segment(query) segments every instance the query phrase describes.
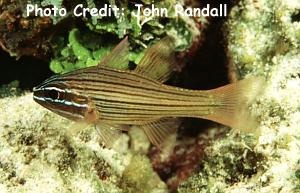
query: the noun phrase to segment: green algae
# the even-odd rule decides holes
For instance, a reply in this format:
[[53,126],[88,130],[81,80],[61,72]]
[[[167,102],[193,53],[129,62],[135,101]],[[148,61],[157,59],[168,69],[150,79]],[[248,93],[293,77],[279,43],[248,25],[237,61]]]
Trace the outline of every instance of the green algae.
[[[71,122],[47,111],[33,102],[31,93],[16,97],[11,90],[2,90],[13,94],[0,100],[0,108],[1,112],[0,119],[0,188],[1,192],[43,192],[44,190],[52,192],[109,192],[113,193],[130,192],[152,192],[163,193],[168,192],[166,184],[161,180],[153,169],[148,158],[143,155],[137,155],[128,149],[128,136],[124,135],[126,139],[122,144],[122,153],[100,147],[96,131],[92,128],[80,128],[80,132],[76,133],[76,128]],[[199,31],[191,27],[194,22],[187,18],[146,18],[142,21],[138,21],[133,15],[135,9],[128,1],[106,1],[100,2],[89,0],[82,2],[86,7],[99,7],[105,3],[128,7],[124,17],[117,18],[113,17],[109,18],[75,18],[69,13],[76,3],[53,0],[29,1],[28,3],[36,4],[42,6],[49,6],[54,5],[58,7],[68,6],[68,15],[64,17],[50,17],[49,24],[54,32],[41,43],[41,47],[51,51],[50,69],[56,73],[62,73],[85,67],[97,65],[106,54],[128,34],[130,46],[129,60],[136,65],[142,57],[146,48],[167,35],[175,36],[177,50],[185,50],[191,45],[193,37],[199,35]],[[25,53],[16,53],[17,47],[9,50],[12,55],[20,56]],[[158,4],[162,6],[171,5],[174,1],[163,1]],[[128,69],[127,63],[122,66],[111,66],[120,69]],[[56,28],[60,28],[66,24],[66,29],[56,33]],[[150,144],[146,139],[146,145],[144,151],[148,149]],[[31,16],[26,19],[31,22]],[[142,3],[149,4],[146,0]],[[16,30],[16,34],[21,33]],[[30,32],[31,28],[26,30]]]
[[[98,64],[101,58],[103,58],[110,50],[111,46],[103,43],[103,40],[99,39],[95,34],[85,33],[80,34],[79,30],[76,28],[71,30],[69,34],[68,41],[68,46],[63,48],[57,55],[57,57],[52,60],[50,64],[50,69],[57,73],[72,71],[72,70],[85,67],[94,66]],[[118,67],[121,68],[123,67]]]
[[[299,192],[299,112],[300,108],[299,95],[299,33],[298,23],[295,19],[285,20],[294,14],[299,6],[294,4],[288,5],[282,1],[274,2],[261,1],[258,5],[246,0],[233,7],[227,26],[228,56],[236,69],[235,74],[238,78],[259,75],[266,77],[268,87],[265,95],[256,102],[251,109],[257,113],[261,124],[260,129],[262,133],[257,140],[246,134],[238,135],[232,133],[220,140],[213,142],[211,146],[206,148],[206,158],[199,165],[199,170],[177,189],[181,193],[190,192]],[[38,185],[44,185],[42,180],[38,181],[38,171],[33,170],[32,177],[19,175],[24,164],[32,164],[39,169],[46,168],[42,171],[49,172],[49,179],[56,179],[58,183],[51,184],[55,187],[62,187],[69,191],[78,188],[94,189],[100,192],[148,192],[156,188],[160,191],[166,191],[165,186],[155,175],[147,158],[143,156],[131,155],[130,163],[120,171],[116,172],[114,168],[103,157],[111,155],[107,152],[94,154],[95,149],[87,145],[92,140],[92,136],[87,133],[83,134],[76,143],[60,133],[69,123],[61,123],[59,118],[51,119],[52,115],[39,112],[37,114],[42,115],[43,121],[34,114],[29,114],[30,118],[20,118],[4,114],[3,120],[11,120],[1,126],[9,131],[1,142],[1,147],[7,147],[12,152],[20,155],[8,159],[23,160],[21,164],[1,160],[0,175],[2,180],[10,183],[3,186],[17,188],[30,183],[33,177]],[[98,29],[91,27],[87,30],[73,28],[67,37],[59,37],[56,42],[59,48],[52,61],[51,66],[52,70],[58,73],[96,64],[119,40],[123,34],[121,29],[125,28],[109,21],[102,23],[102,19],[94,19],[90,25],[98,25]],[[148,33],[143,31],[143,26],[132,20],[132,34],[135,38],[143,33],[143,37],[131,41],[132,50],[129,57],[131,61],[137,62],[142,55],[142,45],[148,45],[157,37],[161,37],[160,22],[149,22],[148,24],[158,28],[155,33]],[[17,104],[23,108],[21,115],[25,114],[35,107],[26,100],[20,97],[21,103],[12,100],[10,105],[15,104],[9,114],[18,110]],[[180,30],[174,28],[174,24],[169,24],[171,28],[169,32],[182,34],[180,41],[184,42],[183,50],[190,43],[190,31],[185,31],[185,26]],[[101,38],[99,34],[113,34],[113,43],[108,43]],[[29,130],[38,127],[57,130],[52,134],[43,130]],[[126,158],[121,156],[117,159],[112,158],[114,163]],[[12,99],[8,99],[2,102],[2,107]],[[62,137],[52,144],[49,140],[55,140],[58,136]],[[32,120],[38,125],[27,126]],[[96,47],[106,43],[105,47]],[[58,120],[60,124],[52,126]],[[8,128],[19,128],[16,131]],[[41,162],[43,167],[37,167]],[[142,1],[147,4],[151,1]],[[26,108],[26,103],[31,106]],[[162,184],[159,189],[157,184]],[[4,151],[0,154],[6,155]]]
[[[187,50],[193,42],[192,39],[200,34],[195,22],[192,18],[176,17],[172,14],[166,18],[156,17],[142,17],[139,19],[135,15],[137,9],[131,1],[118,1],[114,0],[96,1],[92,0],[78,1],[46,0],[36,0],[24,1],[26,0],[12,2],[5,0],[1,2],[1,9],[3,13],[0,18],[0,41],[3,48],[13,56],[19,57],[27,55],[43,58],[49,60],[51,64],[50,69],[56,73],[61,73],[99,63],[105,53],[113,47],[126,36],[130,37],[130,61],[136,64],[138,63],[138,59],[148,45],[154,44],[158,40],[167,35],[174,36],[176,40],[177,50],[182,51]],[[117,16],[113,15],[109,17],[75,17],[72,10],[80,3],[89,8],[102,8],[105,4],[110,5],[116,5],[119,9],[124,8],[124,13]],[[66,16],[34,17],[31,15],[28,17],[24,10],[26,10],[26,4],[34,4],[41,8],[49,7],[66,8],[67,12]],[[175,1],[171,0],[155,1],[157,8],[167,7],[171,14]],[[95,46],[89,47],[89,45],[95,43],[102,45],[102,48]],[[149,1],[140,1],[145,6],[150,6]],[[185,2],[176,2],[183,4]],[[80,44],[76,44],[77,40]],[[79,51],[83,51],[81,55]],[[86,36],[90,38],[83,38]]]
[[[56,38],[52,41],[53,47],[56,47],[54,56],[51,60],[50,66],[51,70],[57,73],[67,72],[76,69],[97,65],[106,54],[113,47],[123,38],[126,36],[133,37],[129,39],[132,47],[130,48],[129,60],[137,65],[142,56],[146,46],[155,42],[159,39],[167,35],[171,35],[175,37],[176,41],[176,50],[181,51],[186,50],[191,44],[194,35],[190,27],[183,18],[175,18],[171,16],[167,18],[144,18],[144,21],[138,21],[137,17],[134,16],[135,8],[128,3],[120,1],[111,1],[100,3],[96,3],[90,0],[86,2],[88,7],[91,8],[100,7],[107,3],[125,8],[125,11],[124,15],[104,18],[102,17],[91,17],[90,19],[84,18],[83,20],[88,29],[85,29],[76,27],[71,30],[68,35],[68,39],[64,37]],[[173,1],[163,1],[156,6],[160,7],[171,7]],[[112,66],[121,69],[125,69],[129,68],[125,63],[124,66]],[[65,46],[54,46],[63,44]],[[108,37],[112,41],[107,41]]]

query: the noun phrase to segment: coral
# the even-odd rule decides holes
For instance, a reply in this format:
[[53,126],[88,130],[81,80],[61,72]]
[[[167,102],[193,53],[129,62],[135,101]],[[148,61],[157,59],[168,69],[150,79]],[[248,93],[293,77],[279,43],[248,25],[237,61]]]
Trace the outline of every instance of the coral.
[[[98,3],[91,1],[87,1],[88,8],[103,7],[105,3],[110,3],[110,5],[117,5],[126,9],[125,13],[118,18],[116,17],[111,17],[103,18],[93,17],[89,19],[83,17],[83,20],[88,29],[84,29],[74,28],[69,34],[68,42],[62,38],[52,42],[55,44],[60,45],[54,54],[54,57],[51,61],[50,68],[57,73],[66,72],[75,69],[81,68],[98,64],[102,57],[123,38],[128,35],[131,45],[130,47],[129,60],[137,65],[143,54],[144,49],[159,38],[169,35],[176,37],[176,49],[179,51],[184,51],[197,42],[200,34],[197,24],[189,18],[175,18],[171,16],[163,19],[153,17],[143,18],[139,21],[137,17],[133,16],[136,12],[136,8],[129,3],[125,3],[121,1],[111,1]],[[157,7],[172,7],[172,1],[163,1],[157,4]],[[116,67],[118,68],[125,69],[129,68],[129,66]],[[108,38],[115,40],[113,41],[104,41]],[[113,36],[117,36],[119,39],[117,39]]]
[[263,76],[266,80],[264,87],[264,92],[249,109],[256,114],[260,123],[258,135],[229,133],[227,137],[213,143],[205,149],[206,157],[200,164],[201,168],[194,176],[190,178],[179,187],[178,191],[182,193],[188,192],[299,192],[299,180],[298,171],[300,161],[299,150],[299,124],[300,94],[299,90],[300,80],[299,76],[300,72],[299,64],[300,60],[298,39],[299,23],[297,17],[299,6],[299,2],[277,1],[259,1],[243,0],[233,7],[226,25],[227,52],[229,61],[230,75],[233,80],[251,76]]
[[[176,142],[170,142],[161,152],[151,146],[137,127],[129,132],[129,136],[124,134],[117,150],[111,150],[100,147],[97,133],[93,128],[78,126],[36,105],[33,101],[30,92],[20,96],[16,83],[0,88],[0,182],[0,192],[118,192],[160,192],[177,191],[181,193],[190,192],[296,192],[300,190],[300,150],[299,146],[300,100],[299,9],[300,5],[298,1],[265,1],[240,0],[235,2],[225,26],[225,39],[231,80],[241,79],[250,76],[261,76],[265,78],[264,92],[249,109],[259,120],[258,134],[230,132],[224,136],[225,129],[219,126],[207,127],[208,131],[203,132],[192,139],[179,133]],[[129,2],[109,0],[110,4],[119,4],[128,8],[126,15],[118,20],[114,17],[104,19],[100,18],[42,18],[24,17],[20,11],[23,1],[15,2],[9,7],[9,1],[1,1],[0,44],[5,50],[18,57],[25,54],[38,55],[47,51],[46,55],[52,56],[51,68],[54,72],[59,73],[97,64],[103,56],[127,34],[129,34],[130,50],[129,60],[136,65],[143,54],[144,48],[167,34],[177,37],[177,48],[180,52],[190,47],[194,48],[193,42],[202,38],[201,30],[204,23],[190,18],[168,18],[164,19],[146,18],[138,22],[132,15],[135,9]],[[46,1],[32,1],[44,6],[55,5],[59,6],[64,5],[70,11],[74,5],[70,1],[48,0]],[[88,0],[83,3],[89,7],[98,7],[105,3]],[[160,6],[166,6],[173,3],[171,0],[156,4]],[[50,40],[47,32],[51,27],[55,32]],[[63,32],[55,30],[69,22]],[[153,1],[141,0],[146,6]],[[128,66],[120,66],[119,68],[128,68]]]
[[[295,1],[292,3],[283,0],[276,2],[270,2],[262,1],[258,2],[248,1],[241,1],[239,6],[232,7],[231,18],[227,23],[227,27],[228,51],[228,56],[232,64],[240,64],[229,66],[234,69],[232,74],[232,76],[243,77],[248,74],[259,75],[266,77],[270,76],[270,71],[274,64],[273,60],[275,55],[283,55],[288,52],[291,52],[291,48],[298,49],[299,43],[297,32],[299,32],[299,23],[295,17],[299,8],[299,2]],[[242,10],[244,6],[247,10]]]
[[157,174],[153,172],[151,164],[148,159],[144,156],[140,155],[136,154],[138,155],[134,155],[131,159],[131,162],[126,168],[123,173],[123,177],[120,182],[124,188],[125,192],[135,193],[136,192],[146,193],[155,192],[168,192],[165,183],[162,182]]
[[54,114],[35,103],[32,99],[32,93],[25,93],[18,97],[14,96],[7,97],[0,99],[0,111],[2,112],[0,116],[0,179],[1,183],[0,188],[0,192],[108,192],[117,193],[133,191],[134,192],[167,192],[166,186],[153,170],[149,161],[145,156],[135,154],[129,151],[127,146],[128,140],[125,135],[121,140],[119,151],[105,149],[100,146],[98,134],[93,127],[83,127]]
[[[0,88],[0,97],[7,97],[0,100],[0,119],[0,141],[0,192],[132,192],[168,192],[166,185],[152,168],[151,163],[145,154],[150,145],[144,136],[144,141],[132,140],[131,144],[134,154],[128,147],[128,136],[124,134],[117,151],[104,149],[99,146],[98,136],[94,128],[84,128],[53,114],[34,103],[30,93],[21,94],[17,86],[13,83],[7,87]],[[132,15],[137,11],[132,2],[111,0],[102,2],[89,0],[81,2],[88,7],[101,7],[104,3],[115,4],[127,8],[124,16],[120,17],[99,18],[95,17],[79,18],[72,16],[71,11],[78,2],[55,0],[7,1],[0,1],[0,46],[12,56],[19,58],[25,55],[39,57],[50,62],[50,69],[56,73],[63,73],[76,69],[96,65],[123,38],[128,35],[130,44],[129,65],[137,64],[143,55],[145,48],[167,35],[175,37],[176,41],[176,50],[182,52],[178,57],[180,62],[187,55],[193,55],[202,37],[201,31],[206,25],[205,18],[198,19],[186,17],[176,18],[172,16],[165,18],[143,17],[140,22]],[[26,16],[24,12],[27,3],[36,4],[41,7],[66,7],[68,12],[66,17],[55,16],[43,17]],[[169,7],[175,3],[171,0],[157,2],[156,6]],[[122,69],[129,68],[125,63],[124,66],[113,66]],[[133,130],[128,135],[141,135]],[[141,1],[145,5],[149,5],[151,1]],[[136,152],[142,153],[145,155],[136,155]]]
[[[7,97],[0,100],[1,116],[0,120],[1,146],[0,156],[1,170],[1,192],[33,192],[37,191],[42,192],[63,192],[85,190],[90,190],[90,192],[105,192],[109,191],[116,192],[122,192],[118,188],[111,184],[100,181],[97,175],[97,165],[102,164],[104,161],[95,156],[94,152],[84,147],[77,147],[67,135],[63,131],[67,129],[70,122],[52,114],[37,106],[32,100],[32,95],[27,93],[18,98],[16,97]],[[105,167],[103,172],[109,174],[107,178],[114,178],[114,174],[109,167]]]
[[[222,136],[222,134],[225,130],[213,128],[209,128],[208,130],[200,133],[197,137],[193,138],[185,136],[181,134],[177,135],[182,139],[176,141],[175,145],[171,145],[171,149],[164,148],[164,152],[154,148],[150,150],[148,154],[155,170],[167,184],[169,189],[172,191],[176,190],[179,184],[183,183],[187,178],[191,176],[196,169],[199,168],[199,162],[203,160],[205,156],[204,149],[210,145],[210,140],[217,140],[218,136]],[[166,143],[172,144],[172,142],[168,141]]]
[[15,56],[18,58],[24,55],[30,55],[42,58],[45,57],[45,58],[49,56],[51,50],[48,42],[50,34],[52,33],[51,26],[52,28],[52,22],[50,18],[46,17],[41,18],[39,17],[26,17],[22,16],[23,10],[26,10],[26,0],[16,1],[5,0],[0,2],[0,45],[2,49],[10,53],[11,56]]
[[[77,2],[58,0],[32,0],[30,1],[16,1],[12,3],[9,1],[1,1],[0,9],[1,13],[0,18],[0,46],[13,56],[20,57],[24,55],[36,56],[51,61],[50,68],[56,73],[60,73],[97,64],[105,54],[123,38],[127,35],[130,37],[131,47],[131,52],[129,56],[130,61],[137,64],[145,48],[167,34],[175,37],[178,51],[185,51],[193,45],[198,45],[201,38],[200,32],[205,26],[204,19],[197,21],[197,22],[190,18],[181,17],[177,18],[171,15],[167,18],[151,17],[143,17],[140,21],[134,15],[137,9],[132,3],[125,1],[108,0],[99,2],[99,1],[88,0],[81,2],[85,7],[92,8],[100,8],[107,4],[112,5],[116,5],[120,8],[125,8],[124,14],[120,14],[120,16],[102,17],[75,17],[72,11]],[[25,13],[27,3],[34,4],[40,7],[51,7],[55,6],[58,8],[64,7],[68,10],[66,16],[35,17],[31,14],[28,18]],[[157,3],[157,7],[167,7],[171,9],[174,2],[171,0],[167,0]],[[150,2],[144,1],[145,6]]]
[[254,176],[257,172],[263,168],[264,162],[264,158],[262,154],[254,151],[255,138],[250,136],[246,136],[234,134],[230,134],[230,135],[224,138],[214,142],[213,145],[206,147],[205,152],[205,159],[202,160],[200,166],[200,172],[192,177],[187,181],[181,184],[179,188],[179,192],[206,192],[206,190],[221,192],[224,188],[228,188],[235,183],[241,181],[246,178]]

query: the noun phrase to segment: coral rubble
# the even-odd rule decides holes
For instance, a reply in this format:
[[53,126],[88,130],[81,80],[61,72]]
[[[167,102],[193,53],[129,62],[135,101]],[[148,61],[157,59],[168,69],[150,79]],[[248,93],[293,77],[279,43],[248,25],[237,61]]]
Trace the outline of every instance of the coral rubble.
[[297,173],[300,161],[299,147],[300,121],[299,116],[300,98],[300,68],[299,64],[300,60],[298,39],[299,23],[297,15],[300,3],[296,1],[259,1],[243,0],[233,7],[226,25],[227,52],[229,60],[230,76],[233,80],[253,76],[263,76],[266,80],[264,93],[250,109],[257,115],[260,122],[259,135],[244,134],[234,135],[230,134],[221,140],[214,143],[206,149],[206,157],[199,172],[184,183],[178,189],[180,193],[189,192],[299,192],[299,177]]
[[[206,24],[205,19],[197,21],[187,17],[175,17],[171,15],[165,18],[153,17],[143,17],[139,20],[134,15],[137,10],[133,3],[125,1],[117,1],[111,0],[101,1],[96,1],[88,0],[80,2],[84,7],[91,8],[98,8],[108,4],[124,8],[125,12],[118,17],[114,15],[109,17],[75,17],[72,11],[79,2],[66,1],[60,0],[47,0],[15,1],[3,0],[0,5],[0,46],[13,56],[20,57],[25,55],[34,56],[49,60],[51,58],[50,68],[56,73],[60,73],[97,64],[102,57],[123,38],[127,35],[130,37],[131,46],[129,60],[137,64],[143,53],[145,47],[162,37],[169,35],[176,37],[177,50],[184,51],[192,45],[198,45],[201,38],[200,31]],[[54,7],[59,8],[64,7],[67,11],[66,16],[52,15],[48,17],[34,16],[32,12],[28,17],[25,12],[27,4],[35,5],[39,8]],[[174,2],[171,0],[167,0],[157,3],[157,7],[165,7],[172,10]],[[144,0],[143,3],[146,6],[150,3]]]
[[167,192],[166,185],[153,170],[149,161],[145,156],[134,153],[126,149],[126,135],[122,141],[123,153],[102,148],[99,144],[99,139],[94,128],[83,128],[42,108],[33,102],[31,93],[26,93],[19,97],[8,97],[0,99],[0,109],[1,113],[0,118],[0,192],[7,192],[104,192],[120,193],[123,192]]
[[[300,191],[300,150],[299,146],[300,128],[300,65],[299,42],[300,18],[299,14],[300,2],[283,0],[273,1],[262,1],[243,0],[235,2],[224,28],[224,35],[228,60],[229,76],[233,81],[251,76],[261,76],[265,78],[264,92],[249,109],[256,115],[260,123],[257,133],[238,133],[234,131],[223,134],[227,130],[221,126],[212,126],[192,139],[181,135],[173,136],[172,141],[161,152],[150,146],[143,133],[137,128],[132,129],[128,135],[123,134],[118,148],[114,150],[102,148],[99,144],[99,137],[94,129],[73,123],[44,109],[33,102],[31,93],[21,93],[16,82],[0,88],[0,192],[110,192],[114,193],[129,192],[160,192],[177,191],[181,193],[192,192],[295,192]],[[69,15],[65,17],[25,17],[23,12],[26,1],[14,1],[2,0],[0,4],[0,46],[13,56],[31,55],[49,59],[50,67],[54,72],[59,73],[97,64],[102,57],[122,38],[129,34],[131,62],[137,64],[142,55],[145,47],[167,34],[177,37],[177,48],[180,52],[190,47],[190,53],[196,46],[192,43],[202,38],[201,29],[208,23],[189,18],[144,18],[139,22],[131,15],[136,11],[128,1],[104,1],[113,4],[127,7],[126,15],[119,20],[114,17],[106,19],[100,18],[74,18]],[[33,1],[41,6],[65,6],[69,12],[76,5],[70,1],[55,0]],[[104,2],[88,0],[83,3],[90,8],[101,6]],[[157,5],[167,7],[175,1],[167,0]],[[141,0],[146,6],[153,1]],[[57,29],[66,24],[64,31]],[[128,68],[127,65],[118,68]]]
[[[1,192],[93,192],[167,192],[167,186],[154,171],[150,162],[146,155],[149,148],[149,141],[130,140],[132,150],[128,148],[128,135],[123,136],[119,151],[104,149],[100,146],[96,131],[91,128],[84,128],[80,125],[74,124],[45,110],[33,103],[31,93],[20,94],[21,92],[14,83],[0,89],[0,109],[1,113],[0,118],[0,170]],[[181,61],[187,55],[192,56],[202,39],[202,30],[207,24],[206,18],[172,17],[164,18],[144,17],[139,21],[132,15],[137,11],[131,2],[123,1],[95,1],[89,0],[81,2],[88,8],[99,7],[106,3],[126,8],[125,15],[120,18],[112,17],[105,18],[97,17],[76,18],[70,14],[77,2],[58,0],[46,0],[16,1],[2,0],[0,4],[0,46],[12,56],[18,58],[25,55],[42,58],[50,63],[50,69],[56,73],[61,73],[84,67],[95,65],[123,38],[128,34],[130,45],[129,61],[136,65],[141,58],[146,47],[166,35],[174,36],[176,40],[176,49],[181,52],[178,56]],[[32,15],[26,16],[24,11],[27,4],[35,4],[40,7],[65,7],[69,13],[65,16],[36,17]],[[157,6],[172,8],[173,0],[160,1]],[[143,137],[138,128],[129,132],[130,137],[137,136]],[[146,7],[151,1],[141,1]],[[116,68],[126,69],[130,66],[117,66]]]

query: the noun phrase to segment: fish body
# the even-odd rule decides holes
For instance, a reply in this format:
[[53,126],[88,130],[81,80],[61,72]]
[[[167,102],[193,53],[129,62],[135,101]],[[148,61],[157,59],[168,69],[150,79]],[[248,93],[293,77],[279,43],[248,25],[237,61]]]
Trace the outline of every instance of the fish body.
[[205,91],[195,91],[166,85],[133,72],[128,71],[116,70],[104,67],[91,67],[74,71],[54,78],[38,87],[35,88],[34,100],[40,104],[61,115],[76,121],[81,121],[93,123],[100,122],[107,122],[117,124],[134,124],[141,125],[165,117],[204,117],[213,113],[214,108],[219,105],[217,100],[212,93]]
[[[173,126],[171,123],[178,123],[175,118],[182,117],[194,117],[212,120],[229,126],[239,128],[244,126],[245,118],[248,119],[248,123],[252,122],[245,107],[254,97],[246,93],[258,88],[260,83],[256,80],[244,80],[237,83],[224,86],[216,89],[201,91],[180,88],[163,84],[163,83],[169,76],[170,69],[163,72],[156,72],[155,69],[160,62],[170,68],[174,67],[175,61],[169,38],[160,42],[148,50],[137,69],[133,71],[115,69],[108,67],[108,63],[117,63],[126,62],[126,55],[128,44],[127,40],[123,40],[98,66],[90,67],[55,76],[46,80],[40,85],[34,88],[34,100],[41,105],[58,114],[71,120],[83,122],[90,124],[119,125],[138,125],[142,127],[152,143],[159,145],[163,139],[169,132]],[[157,53],[157,46],[166,47],[165,52]]]

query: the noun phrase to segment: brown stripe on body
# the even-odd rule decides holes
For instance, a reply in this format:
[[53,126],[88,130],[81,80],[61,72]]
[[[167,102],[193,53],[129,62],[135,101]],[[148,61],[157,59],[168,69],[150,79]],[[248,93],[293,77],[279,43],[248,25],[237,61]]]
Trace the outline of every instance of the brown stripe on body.
[[95,67],[85,69],[80,70],[63,75],[56,80],[59,81],[64,81],[68,84],[68,88],[72,91],[90,98],[94,103],[99,114],[101,120],[112,121],[110,122],[125,124],[132,124],[133,120],[142,124],[161,117],[201,117],[212,113],[212,107],[219,104],[214,104],[214,100],[207,91],[193,91],[164,85],[158,82],[139,75],[132,72],[115,70],[111,69]]
[[[90,85],[93,87],[97,87],[98,82],[103,83],[113,84],[123,86],[130,85],[131,89],[139,88],[145,91],[145,89],[149,89],[161,92],[164,91],[162,94],[166,93],[171,94],[182,95],[184,100],[185,96],[186,98],[186,93],[177,91],[182,91],[189,92],[189,96],[194,96],[198,99],[200,97],[207,97],[207,94],[201,95],[199,91],[194,91],[175,87],[171,87],[161,84],[156,81],[128,71],[120,71],[111,69],[103,68],[99,69],[95,67],[85,69],[76,71],[60,76],[57,80],[66,81],[73,81],[78,87],[82,88],[85,86]],[[157,87],[159,83],[160,87],[158,87]],[[166,89],[161,87],[167,87]],[[98,85],[99,87],[103,85]],[[77,83],[80,81],[80,84]],[[206,92],[202,91],[204,93]]]

